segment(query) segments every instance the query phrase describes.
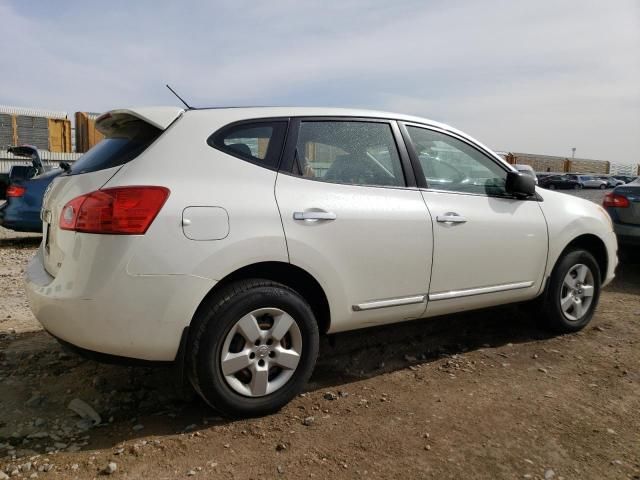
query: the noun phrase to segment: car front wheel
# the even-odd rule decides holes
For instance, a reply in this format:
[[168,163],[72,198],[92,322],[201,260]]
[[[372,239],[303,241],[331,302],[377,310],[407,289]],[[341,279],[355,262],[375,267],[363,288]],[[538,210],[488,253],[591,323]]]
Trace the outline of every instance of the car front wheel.
[[189,377],[194,388],[208,404],[226,416],[233,417],[261,416],[275,412],[300,393],[312,373],[318,352],[319,338],[318,327],[313,313],[307,302],[298,293],[284,285],[272,281],[255,279],[241,281],[230,285],[219,291],[203,305],[195,316],[189,342]]
[[585,327],[593,317],[599,299],[601,284],[599,267],[593,256],[587,250],[575,249],[567,252],[558,262],[549,280],[544,307],[544,319],[548,327],[555,331],[563,333],[578,331]]
[[607,188],[607,185],[603,184],[601,184],[599,188],[602,190],[603,190]]

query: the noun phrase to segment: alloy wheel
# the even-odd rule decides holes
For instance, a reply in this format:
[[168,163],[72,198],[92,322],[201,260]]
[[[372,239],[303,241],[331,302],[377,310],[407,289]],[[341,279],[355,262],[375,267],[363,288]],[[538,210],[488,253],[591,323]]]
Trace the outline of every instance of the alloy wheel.
[[300,361],[302,350],[302,335],[296,321],[282,309],[268,307],[254,310],[239,319],[226,336],[220,356],[222,373],[227,383],[235,392],[248,397],[259,397],[268,395],[283,387],[293,375]]
[[590,268],[583,264],[577,264],[570,268],[565,276],[560,293],[560,305],[564,315],[570,321],[577,322],[589,312],[593,299],[595,287],[594,277]]

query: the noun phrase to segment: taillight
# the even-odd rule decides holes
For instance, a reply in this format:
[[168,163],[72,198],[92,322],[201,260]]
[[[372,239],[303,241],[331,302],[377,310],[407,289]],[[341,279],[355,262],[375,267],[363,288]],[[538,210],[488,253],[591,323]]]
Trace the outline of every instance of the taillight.
[[630,201],[624,196],[611,192],[606,195],[603,201],[603,207],[607,207],[626,208],[630,206]]
[[25,194],[26,190],[24,187],[16,185],[9,185],[6,191],[6,196],[9,197],[21,197]]
[[132,187],[118,187],[99,190],[74,198],[65,205],[60,216],[59,225],[61,229],[87,233],[110,234],[144,234],[147,230],[161,209],[169,195],[169,191],[166,187],[148,186],[134,186]]

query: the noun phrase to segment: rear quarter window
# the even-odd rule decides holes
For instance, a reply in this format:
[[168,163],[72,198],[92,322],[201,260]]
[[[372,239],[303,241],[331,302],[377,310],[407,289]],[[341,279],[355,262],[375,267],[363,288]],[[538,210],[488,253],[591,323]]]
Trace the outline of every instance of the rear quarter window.
[[261,120],[259,121],[248,121],[234,124],[224,127],[213,134],[208,138],[207,142],[211,147],[252,163],[272,169],[278,169],[288,122],[284,120]]

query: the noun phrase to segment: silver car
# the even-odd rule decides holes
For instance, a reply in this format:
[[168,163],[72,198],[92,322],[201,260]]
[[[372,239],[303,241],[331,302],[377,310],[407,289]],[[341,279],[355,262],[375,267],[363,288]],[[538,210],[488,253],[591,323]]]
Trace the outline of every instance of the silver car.
[[608,184],[607,181],[597,178],[591,175],[567,175],[568,178],[578,181],[582,186],[584,188],[597,188],[602,190],[606,189]]

